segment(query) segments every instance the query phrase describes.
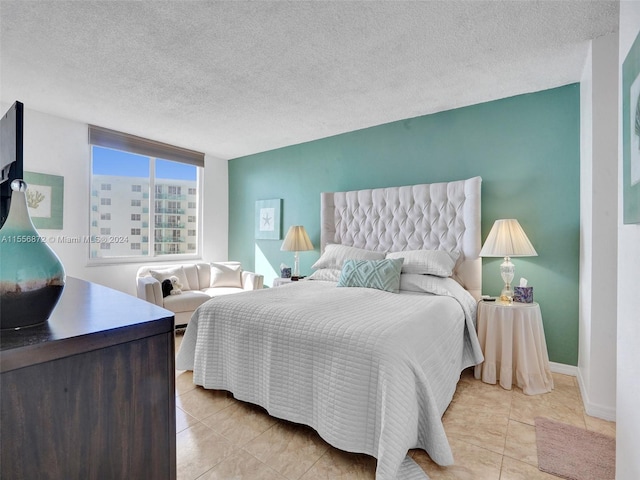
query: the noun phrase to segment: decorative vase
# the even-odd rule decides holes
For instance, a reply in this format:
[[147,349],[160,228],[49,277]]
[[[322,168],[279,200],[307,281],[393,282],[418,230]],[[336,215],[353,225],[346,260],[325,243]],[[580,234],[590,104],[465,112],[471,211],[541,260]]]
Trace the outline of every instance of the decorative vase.
[[11,184],[12,194],[9,214],[0,231],[0,329],[13,329],[40,324],[46,321],[55,307],[63,291],[65,282],[65,274],[63,266],[58,257],[46,242],[45,238],[39,236],[30,218],[27,206],[26,196],[27,184],[21,180],[14,180]]

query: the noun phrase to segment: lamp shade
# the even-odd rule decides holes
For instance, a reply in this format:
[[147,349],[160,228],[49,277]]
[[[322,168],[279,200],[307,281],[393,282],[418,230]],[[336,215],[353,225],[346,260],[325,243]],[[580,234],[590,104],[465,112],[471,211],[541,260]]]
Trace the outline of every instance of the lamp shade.
[[479,254],[480,257],[509,257],[536,256],[538,255],[519,223],[516,219],[502,219],[496,220]]
[[291,226],[288,231],[281,247],[281,251],[292,251],[296,252],[313,250],[314,248],[304,227],[302,226]]

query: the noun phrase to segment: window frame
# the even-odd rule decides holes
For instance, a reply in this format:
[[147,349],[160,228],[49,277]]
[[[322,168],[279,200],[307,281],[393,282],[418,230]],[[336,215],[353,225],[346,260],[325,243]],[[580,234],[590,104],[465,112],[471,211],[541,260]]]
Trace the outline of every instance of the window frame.
[[[145,156],[149,158],[151,162],[149,176],[149,196],[148,200],[149,212],[149,226],[147,247],[147,254],[101,257],[91,257],[91,244],[87,244],[87,266],[93,266],[138,263],[169,263],[177,261],[193,261],[202,259],[203,245],[203,200],[204,170],[203,165],[194,164],[193,162],[176,160],[162,156],[157,156],[141,153],[124,148],[119,148],[93,143],[91,139],[91,125],[89,146],[90,152],[89,185],[89,191],[87,197],[91,200],[93,178],[93,158],[94,146]],[[156,192],[155,164],[156,160],[167,160],[182,163],[196,167],[196,228],[197,236],[195,244],[197,252],[191,253],[179,253],[159,254],[155,253],[155,208]],[[141,240],[134,238],[129,238],[128,244],[140,243],[141,247],[140,252],[144,251]],[[89,207],[87,227],[90,235],[92,222],[91,211]],[[190,224],[190,230],[195,226]],[[140,137],[131,137],[138,140]],[[128,237],[134,236],[127,233]],[[204,160],[204,153],[201,158]],[[114,213],[112,209],[109,213]]]

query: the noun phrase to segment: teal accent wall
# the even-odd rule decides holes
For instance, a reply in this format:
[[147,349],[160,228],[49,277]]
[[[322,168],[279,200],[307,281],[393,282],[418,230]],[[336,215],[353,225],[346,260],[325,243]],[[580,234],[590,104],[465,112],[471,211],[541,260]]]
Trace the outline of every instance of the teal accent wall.
[[[290,225],[303,224],[317,250],[300,253],[301,273],[306,276],[312,272],[311,266],[319,256],[320,224],[320,192],[339,191],[449,181],[482,176],[482,237],[484,241],[494,221],[501,218],[517,218],[537,251],[538,257],[515,258],[516,278],[525,277],[534,288],[534,299],[540,303],[551,361],[577,366],[578,351],[579,199],[580,165],[580,124],[579,83],[562,87],[395,122],[231,160],[229,164],[229,258],[241,261],[245,267],[264,274],[267,286],[278,273],[281,262],[293,265],[293,253],[280,251],[281,240],[254,240],[254,212],[256,200],[281,198],[283,236]],[[498,295],[503,285],[498,269],[502,259],[483,259],[483,294]]]

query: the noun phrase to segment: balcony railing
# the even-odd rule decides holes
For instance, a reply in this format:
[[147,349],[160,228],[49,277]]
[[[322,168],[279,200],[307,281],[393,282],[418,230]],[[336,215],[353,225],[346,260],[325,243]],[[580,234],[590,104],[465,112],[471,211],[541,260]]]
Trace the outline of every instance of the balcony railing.
[[185,249],[181,248],[161,248],[164,246],[160,244],[156,244],[154,251],[156,255],[163,255],[182,254],[187,253]]
[[184,209],[170,208],[160,208],[162,209],[156,209],[155,212],[156,213],[177,214],[185,214],[185,210]]
[[186,228],[186,224],[184,223],[174,223],[160,222],[156,222],[155,225],[156,228],[180,228],[178,229]]
[[183,237],[156,237],[155,240],[156,243],[185,243],[185,238]]
[[186,195],[180,194],[157,193],[156,193],[155,197],[156,199],[167,200],[186,200]]

